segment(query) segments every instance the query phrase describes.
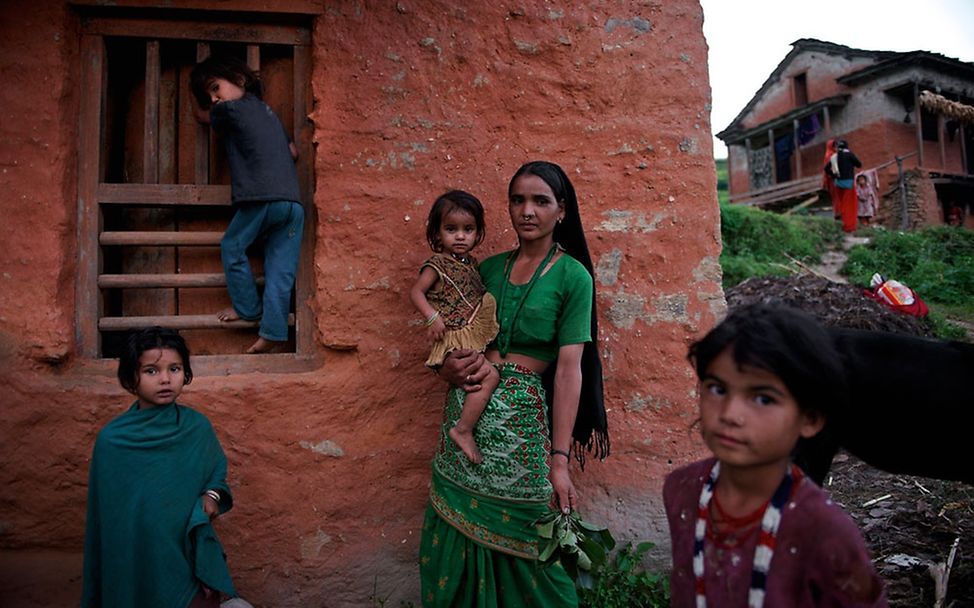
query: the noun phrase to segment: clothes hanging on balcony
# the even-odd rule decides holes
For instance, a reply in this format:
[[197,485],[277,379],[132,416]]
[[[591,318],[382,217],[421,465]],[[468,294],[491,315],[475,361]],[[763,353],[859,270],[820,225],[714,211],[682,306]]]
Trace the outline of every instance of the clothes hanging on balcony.
[[775,155],[776,183],[786,182],[791,180],[791,158],[794,152],[794,141],[792,135],[788,134],[778,138],[775,141]]
[[802,146],[814,139],[821,129],[821,125],[817,114],[813,114],[804,118],[799,121],[798,140],[800,146]]

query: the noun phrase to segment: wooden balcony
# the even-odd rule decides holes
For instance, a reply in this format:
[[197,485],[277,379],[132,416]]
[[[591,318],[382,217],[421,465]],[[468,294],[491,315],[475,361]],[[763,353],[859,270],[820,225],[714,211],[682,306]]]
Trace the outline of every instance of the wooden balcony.
[[804,203],[817,199],[824,193],[822,186],[822,178],[819,174],[815,176],[789,181],[742,193],[732,194],[729,199],[730,203],[743,205],[756,206],[763,208],[785,208]]

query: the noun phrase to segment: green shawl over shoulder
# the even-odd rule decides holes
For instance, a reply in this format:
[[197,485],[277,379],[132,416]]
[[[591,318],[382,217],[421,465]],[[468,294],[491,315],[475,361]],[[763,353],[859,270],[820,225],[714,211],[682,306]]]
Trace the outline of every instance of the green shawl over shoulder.
[[85,608],[185,608],[203,585],[236,596],[219,541],[203,509],[201,496],[208,488],[221,491],[221,513],[232,507],[232,498],[226,483],[227,461],[209,420],[201,413],[178,404],[139,410],[137,403],[103,428],[96,441],[90,467],[84,559],[84,584],[81,606]]

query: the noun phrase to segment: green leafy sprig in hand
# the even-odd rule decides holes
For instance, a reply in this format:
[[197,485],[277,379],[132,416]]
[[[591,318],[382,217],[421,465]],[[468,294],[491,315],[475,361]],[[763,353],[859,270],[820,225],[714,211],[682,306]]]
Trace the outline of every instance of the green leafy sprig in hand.
[[606,564],[608,552],[615,546],[615,541],[608,529],[585,521],[574,511],[568,514],[551,510],[535,522],[542,540],[539,561],[542,567],[546,567],[556,562],[560,563],[579,588],[592,589],[595,583],[593,572],[597,572]]

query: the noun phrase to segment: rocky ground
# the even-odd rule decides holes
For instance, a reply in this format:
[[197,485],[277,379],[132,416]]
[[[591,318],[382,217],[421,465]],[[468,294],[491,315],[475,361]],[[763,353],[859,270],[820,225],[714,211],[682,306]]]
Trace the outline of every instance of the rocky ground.
[[[974,607],[974,487],[961,483],[893,475],[877,470],[849,455],[839,454],[834,464],[826,487],[858,523],[873,554],[877,569],[887,583],[890,606],[905,608],[932,607],[955,608]],[[808,269],[809,273],[785,278],[757,278],[748,280],[726,291],[728,305],[732,308],[756,302],[783,302],[812,314],[828,325],[927,336],[933,336],[932,328],[926,321],[894,312],[875,301],[863,296],[860,287],[835,282],[828,277],[829,269]]]

